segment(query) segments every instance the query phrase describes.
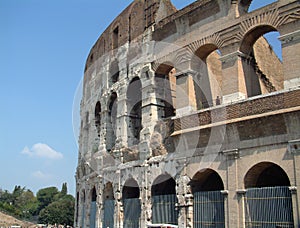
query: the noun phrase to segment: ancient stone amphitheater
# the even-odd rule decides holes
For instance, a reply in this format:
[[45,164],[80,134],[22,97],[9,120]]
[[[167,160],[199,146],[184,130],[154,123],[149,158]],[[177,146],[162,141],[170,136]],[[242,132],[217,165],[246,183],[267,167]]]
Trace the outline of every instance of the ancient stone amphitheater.
[[[81,125],[79,143],[78,166],[76,172],[76,202],[75,227],[153,227],[157,224],[169,224],[181,227],[224,227],[231,228],[254,227],[299,227],[300,197],[300,96],[300,0],[279,0],[249,13],[250,0],[198,0],[180,10],[175,9],[170,0],[136,0],[125,9],[106,29],[92,48],[88,56],[84,73],[83,96],[81,103]],[[276,31],[281,44],[282,58],[277,57],[264,35]]]

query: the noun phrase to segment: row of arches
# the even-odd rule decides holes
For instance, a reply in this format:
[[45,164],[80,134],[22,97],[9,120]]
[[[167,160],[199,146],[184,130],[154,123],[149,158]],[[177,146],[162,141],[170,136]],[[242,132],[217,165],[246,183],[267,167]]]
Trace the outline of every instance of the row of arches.
[[[223,94],[223,90],[229,82],[224,82],[224,65],[221,60],[222,54],[220,50],[216,44],[211,43],[202,46],[195,51],[186,67],[191,69],[193,73],[190,80],[180,76],[181,68],[180,61],[174,64],[170,61],[165,61],[154,66],[155,73],[153,82],[155,90],[156,101],[154,105],[157,107],[157,116],[162,119],[171,117],[176,115],[176,111],[184,106],[191,106],[193,110],[198,110],[222,104]],[[262,35],[274,29],[272,26],[262,26],[252,30],[243,43],[240,49],[245,55],[241,63],[243,72],[247,97],[268,93],[283,89],[283,79],[281,61],[274,55],[267,59],[259,53],[266,50],[270,47],[266,40]],[[127,135],[127,146],[138,145],[142,128],[142,101],[147,95],[142,93],[143,87],[140,77],[136,76],[128,84],[126,91],[126,110],[124,114],[126,115]],[[95,124],[99,138],[101,134],[101,124],[103,113],[102,111],[108,110],[108,118],[104,118],[106,128],[105,139],[106,148],[108,152],[114,148],[116,140],[116,134],[118,126],[117,118],[121,109],[118,109],[118,96],[116,91],[112,91],[106,107],[102,110],[100,101],[97,101],[94,109],[95,115]],[[185,97],[189,101],[184,101]]]
[[[169,75],[170,69],[175,68],[178,72],[185,72],[188,68],[192,73],[193,85],[189,85],[189,91],[184,91],[194,103],[194,109],[197,110],[210,107],[222,103],[223,96],[239,92],[244,94],[243,99],[284,89],[284,80],[281,56],[278,56],[274,51],[274,47],[270,45],[265,36],[271,34],[276,35],[277,39],[281,35],[276,28],[268,24],[261,24],[248,31],[241,42],[239,47],[235,53],[241,60],[236,65],[232,65],[226,62],[228,57],[227,50],[222,47],[221,42],[218,37],[210,37],[209,40],[197,41],[189,45],[185,54],[189,60],[183,59],[180,52],[165,56],[155,62],[154,65],[155,70],[161,72],[160,74]],[[232,89],[234,83],[238,84],[237,88]],[[281,47],[275,47],[277,50],[282,48]],[[180,74],[175,78],[179,79]],[[223,52],[227,53],[224,56]],[[178,88],[178,83],[175,82]]]
[[[293,227],[293,217],[291,192],[289,191],[290,181],[286,173],[279,165],[269,162],[261,162],[252,167],[246,174],[244,178],[244,184],[246,189],[245,200],[246,225],[265,226],[267,222],[271,227],[276,226],[280,226],[284,224],[288,227]],[[226,192],[224,183],[217,171],[209,168],[196,172],[187,184],[189,190],[185,192],[185,196],[191,194],[193,213],[192,220],[195,227],[206,227],[210,225],[214,225],[214,227],[225,227],[226,218],[225,205]],[[151,208],[152,214],[150,219],[152,223],[178,224],[178,220],[181,208],[178,199],[180,186],[171,175],[165,173],[157,177],[153,182],[151,186]],[[140,227],[140,223],[142,207],[147,201],[143,195],[144,187],[139,186],[138,181],[133,178],[129,178],[121,189],[122,193],[123,221],[123,227]],[[114,227],[116,220],[115,214],[117,202],[115,198],[115,191],[111,182],[108,182],[105,186],[102,195],[102,200],[96,199],[98,198],[96,187],[93,187],[90,194],[90,219],[89,223],[91,228],[95,227],[95,218],[97,209],[95,209],[96,201],[102,201],[103,205],[101,216],[102,227]],[[77,203],[79,200],[83,205],[81,209],[77,206],[76,220],[79,226],[84,227],[85,208],[85,191],[81,195],[83,199],[79,198],[79,191],[77,194]],[[81,210],[82,219],[78,220],[78,210]],[[267,210],[274,207],[278,210]],[[281,208],[277,208],[280,204]]]

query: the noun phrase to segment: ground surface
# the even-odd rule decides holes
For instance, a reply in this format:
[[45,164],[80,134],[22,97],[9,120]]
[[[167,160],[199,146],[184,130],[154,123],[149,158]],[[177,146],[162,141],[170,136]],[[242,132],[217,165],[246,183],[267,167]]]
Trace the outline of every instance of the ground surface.
[[6,227],[14,225],[18,225],[23,227],[32,228],[30,227],[35,227],[34,224],[27,222],[19,220],[11,216],[5,214],[1,212],[0,213],[0,228],[2,227]]

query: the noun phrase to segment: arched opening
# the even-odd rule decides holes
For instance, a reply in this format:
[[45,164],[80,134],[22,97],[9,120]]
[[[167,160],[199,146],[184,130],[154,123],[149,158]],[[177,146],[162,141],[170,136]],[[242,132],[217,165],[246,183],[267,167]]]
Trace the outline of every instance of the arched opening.
[[80,196],[78,191],[76,194],[76,212],[75,219],[75,223],[78,227],[78,223],[79,209],[79,204]]
[[98,136],[100,139],[101,123],[101,105],[99,101],[96,103],[95,110],[95,124],[97,131]]
[[190,183],[190,184],[194,198],[194,202],[193,207],[194,215],[193,217],[194,227],[198,228],[203,227],[204,224],[211,225],[218,224],[217,228],[218,227],[224,227],[225,225],[224,199],[224,196],[220,190],[224,190],[224,185],[222,180],[218,173],[213,170],[209,169],[205,169],[200,171],[195,174]]
[[178,201],[177,202],[176,189],[176,183],[174,179],[169,175],[167,173],[156,178],[151,188],[152,202],[152,222],[155,223],[178,224],[178,211],[177,211],[175,206]]
[[119,79],[120,72],[119,67],[119,61],[116,59],[115,59],[111,62],[109,72],[110,73],[110,77],[109,81],[110,86],[117,82]]
[[[276,34],[279,34],[274,27],[267,25],[258,26],[247,33],[244,37],[239,50],[243,53],[242,62],[242,69],[244,74],[247,96],[250,97],[262,94],[265,94],[283,89],[283,74],[282,63],[281,61],[274,51],[273,47],[272,47],[264,36],[272,32],[276,32]],[[281,46],[276,48],[281,50]]]
[[201,109],[211,107],[211,106],[220,104],[221,91],[222,79],[222,64],[220,60],[220,52],[215,44],[207,44],[196,50],[195,54],[192,59],[192,63],[191,64],[192,68],[196,73],[194,76],[194,84],[195,94],[197,105],[197,109]]
[[82,194],[81,203],[82,207],[81,212],[81,227],[85,227],[85,200],[86,202],[85,197],[85,193],[83,190]]
[[97,196],[96,189],[94,186],[91,192],[91,197],[90,214],[90,226],[91,228],[95,228],[96,226],[96,221],[97,205]]
[[217,191],[224,190],[224,185],[222,180],[218,173],[213,170],[209,169],[205,169],[205,170],[200,171],[195,174],[190,183],[191,189],[192,189],[192,193],[210,191]]
[[157,69],[155,73],[156,98],[158,111],[158,116],[162,118],[168,118],[174,116],[175,116],[175,111],[176,87],[176,70],[172,64],[168,63],[164,64],[161,64]]
[[276,0],[263,0],[265,1],[257,0],[239,0],[238,9],[239,15],[242,15],[246,13],[251,12],[258,9],[268,5],[272,3],[276,2]]
[[117,104],[117,96],[116,92],[113,92],[110,98],[108,105],[108,111],[109,109],[108,115],[107,130],[106,128],[107,133],[106,138],[106,148],[109,153],[113,148],[115,146],[116,136],[115,131],[116,133],[117,114],[118,105]]
[[141,205],[139,197],[140,197],[140,190],[137,182],[133,179],[128,179],[125,183],[122,191],[124,212],[124,221],[123,226],[126,227],[131,227],[136,228],[140,227],[139,220],[140,220],[141,210]]
[[104,210],[103,217],[103,223],[102,227],[105,228],[110,227],[114,227],[114,215],[115,201],[114,197],[113,186],[111,182],[108,182],[105,186],[103,193],[103,212]]
[[275,164],[270,162],[263,162],[256,165],[249,170],[246,175],[244,180],[246,189],[247,188],[257,188],[266,187],[285,186],[290,186],[290,182],[288,177],[287,175],[282,168]]
[[118,48],[119,42],[119,26],[118,26],[113,30],[112,37],[112,48],[114,49]]
[[247,190],[245,199],[246,215],[247,220],[246,225],[251,227],[255,226],[256,227],[260,226],[263,227],[267,224],[271,227],[294,227],[293,218],[293,213],[291,193],[289,189],[290,183],[288,176],[280,166],[270,162],[261,162],[252,167],[245,176],[244,183]]
[[247,6],[248,6],[248,12],[251,12],[257,9],[264,7],[277,1],[278,0],[263,0],[265,1],[257,0],[243,0],[242,3],[243,1],[245,2],[244,5]]
[[140,137],[140,132],[142,128],[142,91],[141,93],[142,86],[141,81],[138,77],[134,77],[136,78],[133,78],[128,87],[127,94],[127,106],[129,115],[128,124],[129,129],[128,140],[128,146],[138,145]]

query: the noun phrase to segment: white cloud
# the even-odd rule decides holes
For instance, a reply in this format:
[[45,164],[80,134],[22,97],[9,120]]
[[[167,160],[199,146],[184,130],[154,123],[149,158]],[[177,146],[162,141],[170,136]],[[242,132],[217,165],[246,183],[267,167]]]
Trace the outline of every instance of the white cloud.
[[51,159],[56,160],[61,159],[63,158],[63,154],[59,152],[56,151],[46,144],[40,143],[36,143],[38,144],[34,144],[30,150],[27,146],[20,152],[23,154],[27,155],[31,157],[38,157]]
[[43,173],[42,171],[36,171],[32,173],[32,176],[37,179],[44,180],[46,180],[52,178],[52,175]]

